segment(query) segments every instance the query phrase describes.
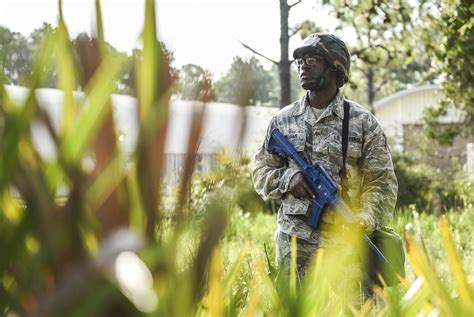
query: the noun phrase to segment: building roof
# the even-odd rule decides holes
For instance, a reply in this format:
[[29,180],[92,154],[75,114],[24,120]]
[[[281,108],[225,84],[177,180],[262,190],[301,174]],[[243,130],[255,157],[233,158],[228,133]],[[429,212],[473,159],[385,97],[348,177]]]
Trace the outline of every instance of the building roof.
[[421,92],[433,91],[434,92],[438,91],[441,88],[437,85],[423,85],[425,86],[420,86],[402,90],[395,93],[391,95],[385,97],[379,100],[374,103],[374,107],[375,111],[379,110],[389,105],[391,102],[396,100],[402,97],[404,97],[415,94]]

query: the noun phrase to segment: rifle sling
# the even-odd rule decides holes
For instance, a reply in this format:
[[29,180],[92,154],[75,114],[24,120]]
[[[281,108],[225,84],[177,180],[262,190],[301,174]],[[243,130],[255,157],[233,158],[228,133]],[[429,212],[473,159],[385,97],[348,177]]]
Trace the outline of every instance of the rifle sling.
[[346,169],[346,159],[348,146],[349,124],[349,116],[350,106],[348,101],[344,99],[344,113],[342,131],[342,154],[343,164],[340,173],[342,189],[341,198],[349,204],[349,198],[347,194],[347,182],[348,184]]

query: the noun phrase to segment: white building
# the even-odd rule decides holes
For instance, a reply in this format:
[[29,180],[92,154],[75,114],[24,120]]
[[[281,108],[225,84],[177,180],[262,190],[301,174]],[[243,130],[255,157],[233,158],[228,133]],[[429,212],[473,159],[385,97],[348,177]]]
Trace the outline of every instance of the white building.
[[[439,87],[435,85],[428,85],[404,90],[383,98],[375,103],[374,107],[376,116],[395,150],[404,152],[409,154],[418,147],[421,139],[423,139],[423,120],[424,112],[427,108],[435,106],[441,99],[442,95]],[[454,157],[459,157],[463,163],[467,161],[469,157],[467,144],[474,140],[468,140],[457,137],[454,141],[452,146],[440,146],[434,142],[429,143],[431,144],[429,156],[432,161],[430,163],[437,167],[442,168],[450,166],[450,160]],[[460,111],[454,108],[448,108],[447,115],[440,118],[440,124],[453,124],[462,120],[462,116]]]
[[440,99],[441,94],[438,86],[434,85],[429,85],[403,90],[381,99],[374,104],[374,110],[376,116],[383,128],[387,136],[394,145],[396,150],[403,150],[403,129],[404,125],[413,124],[420,124],[423,117],[423,111],[427,108],[436,104]]
[[[253,106],[241,107],[236,105],[210,102],[206,106],[203,127],[198,152],[198,169],[206,170],[212,165],[213,155],[221,150],[237,151],[251,156],[262,143],[268,125],[273,114],[277,112],[279,108],[257,107]],[[202,103],[192,101],[170,100],[169,119],[165,152],[167,156],[167,175],[173,178],[177,177],[185,159],[192,119],[203,107]],[[137,100],[131,96],[113,94],[111,98],[112,102],[114,119],[120,146],[124,152],[131,154],[135,151],[138,135],[139,126]],[[35,96],[38,104],[49,116],[54,127],[58,132],[62,116],[63,93],[59,89],[41,88],[35,91]],[[45,125],[40,122],[32,122],[32,140],[38,152],[43,159],[49,160],[54,158],[56,154],[56,149]],[[26,99],[28,92],[27,88],[7,85],[6,90],[12,100],[20,104]],[[74,96],[78,105],[84,101],[84,94],[80,92],[74,92]]]

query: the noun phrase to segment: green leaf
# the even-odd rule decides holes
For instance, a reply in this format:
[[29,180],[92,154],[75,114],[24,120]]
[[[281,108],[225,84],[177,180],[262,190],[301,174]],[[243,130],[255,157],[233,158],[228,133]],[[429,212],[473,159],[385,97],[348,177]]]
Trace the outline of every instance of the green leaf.
[[81,159],[89,145],[96,135],[102,121],[111,110],[110,96],[114,92],[116,79],[121,75],[126,61],[125,58],[119,56],[115,58],[105,58],[85,89],[90,92],[85,99],[83,108],[80,113],[76,124],[73,131],[67,136],[61,147],[61,152],[67,162],[76,162]]

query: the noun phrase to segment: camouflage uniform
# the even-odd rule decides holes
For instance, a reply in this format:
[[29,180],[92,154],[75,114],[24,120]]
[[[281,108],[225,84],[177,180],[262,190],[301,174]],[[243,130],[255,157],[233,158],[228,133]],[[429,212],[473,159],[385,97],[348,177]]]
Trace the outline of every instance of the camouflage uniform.
[[[297,261],[299,270],[304,269],[310,256],[320,247],[331,245],[333,241],[329,241],[323,225],[322,230],[315,231],[305,221],[310,205],[310,200],[304,198],[300,199],[293,196],[288,190],[290,179],[300,170],[292,159],[287,160],[267,151],[271,131],[275,128],[279,128],[289,141],[308,163],[319,162],[336,181],[340,193],[341,187],[340,172],[343,164],[342,153],[342,127],[344,95],[339,92],[317,120],[311,109],[306,95],[300,100],[280,110],[272,119],[263,145],[255,155],[255,167],[253,173],[254,186],[258,194],[265,198],[281,199],[281,206],[278,212],[278,228],[275,235],[277,262],[286,266],[290,263],[290,236],[296,236],[298,243]],[[348,182],[347,192],[352,210],[360,216],[368,231],[378,228],[388,220],[395,205],[398,186],[385,136],[378,122],[370,112],[353,101],[349,101],[350,105],[350,113],[348,147],[346,163]],[[323,215],[323,224],[336,224],[337,218],[329,207]]]

